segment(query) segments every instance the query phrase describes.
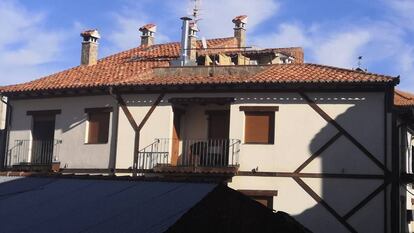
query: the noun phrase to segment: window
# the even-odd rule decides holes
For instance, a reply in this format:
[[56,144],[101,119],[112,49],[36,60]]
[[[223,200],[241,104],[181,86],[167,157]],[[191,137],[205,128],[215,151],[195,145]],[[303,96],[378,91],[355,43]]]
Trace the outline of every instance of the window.
[[256,201],[270,209],[273,209],[273,197],[271,196],[250,196],[252,199]]
[[110,112],[108,108],[103,108],[101,109],[87,109],[84,111],[88,113],[87,137],[86,143],[91,144],[100,144],[107,143],[108,141],[109,130]]
[[254,200],[267,207],[270,209],[273,209],[273,201],[274,197],[278,195],[278,194],[277,190],[237,190],[240,192]]
[[245,112],[245,125],[244,142],[248,144],[274,144],[275,119],[275,112],[279,109],[276,107],[240,107],[240,110]]

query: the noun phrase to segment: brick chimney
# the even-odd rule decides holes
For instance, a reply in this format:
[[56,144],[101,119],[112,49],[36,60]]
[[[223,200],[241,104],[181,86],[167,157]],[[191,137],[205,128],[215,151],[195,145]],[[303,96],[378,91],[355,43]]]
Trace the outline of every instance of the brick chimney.
[[81,56],[81,65],[93,65],[97,63],[98,57],[98,40],[100,36],[97,30],[93,29],[94,30],[87,30],[83,32],[80,34],[83,38]]
[[155,44],[155,39],[154,35],[156,31],[156,25],[154,24],[147,24],[138,29],[141,33],[142,31],[141,40],[141,46],[150,46],[154,44]]
[[188,42],[188,46],[187,55],[190,61],[191,61],[195,62],[197,57],[197,53],[196,49],[197,45],[197,33],[199,30],[196,23],[193,22],[189,24],[189,29]]
[[231,21],[235,24],[234,31],[234,37],[237,39],[238,43],[238,47],[246,47],[246,27],[247,19],[248,19],[247,15],[241,15],[236,17]]

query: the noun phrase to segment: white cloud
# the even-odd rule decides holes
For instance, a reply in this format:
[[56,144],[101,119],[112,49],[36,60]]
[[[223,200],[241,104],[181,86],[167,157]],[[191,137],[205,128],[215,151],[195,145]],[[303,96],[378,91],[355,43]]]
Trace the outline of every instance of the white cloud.
[[313,52],[315,61],[318,63],[341,67],[350,68],[356,67],[355,66],[356,57],[361,54],[357,54],[359,50],[370,41],[370,33],[362,30],[358,30],[354,31],[344,32],[338,34],[332,35],[328,39],[320,38],[321,44],[316,45]]
[[[248,15],[248,33],[252,33],[258,25],[271,17],[277,15],[280,5],[277,0],[242,0],[244,1],[236,0],[202,0],[200,6],[200,18],[199,25],[200,31],[199,35],[207,38],[224,37],[228,37],[233,35],[234,23],[233,25],[232,20],[235,16],[242,15]],[[193,7],[193,3],[188,4],[188,1],[174,1],[169,3],[173,13],[177,19],[181,16],[189,15]]]
[[19,83],[33,79],[45,74],[53,68],[49,67],[45,69],[43,65],[56,61],[63,49],[64,32],[53,32],[45,29],[41,26],[46,19],[44,14],[29,11],[20,5],[15,1],[0,1],[0,27],[3,31],[0,35],[0,85]]
[[405,27],[409,29],[414,30],[414,1],[412,0],[385,0],[385,3],[389,6],[395,11],[395,14],[392,14],[393,20],[401,27]]
[[267,34],[255,36],[252,41],[254,45],[267,48],[282,47],[293,47],[298,46],[307,47],[311,43],[308,37],[307,33],[300,25],[296,24],[283,23],[279,26],[278,31]]
[[[130,2],[125,5],[123,9],[118,12],[113,13],[111,16],[113,18],[114,22],[113,28],[108,35],[108,40],[111,45],[103,49],[103,54],[108,55],[117,52],[136,47],[140,45],[140,33],[138,29],[142,26],[149,23],[153,23],[158,24],[158,22],[154,22],[147,16],[146,11],[142,7],[143,4],[138,4],[135,2]],[[160,29],[158,26],[158,30],[155,36],[156,43],[161,43],[168,42],[169,38]]]

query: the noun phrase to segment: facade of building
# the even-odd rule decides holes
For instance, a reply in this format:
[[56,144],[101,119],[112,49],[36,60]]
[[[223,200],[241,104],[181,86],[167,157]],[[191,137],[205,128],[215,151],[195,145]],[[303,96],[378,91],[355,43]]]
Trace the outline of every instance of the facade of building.
[[166,177],[222,177],[230,187],[243,192],[270,208],[289,213],[313,232],[397,232],[407,227],[405,202],[407,193],[400,186],[401,168],[407,161],[398,161],[398,134],[396,130],[396,116],[394,102],[394,87],[400,82],[398,78],[358,71],[305,63],[302,48],[282,48],[255,50],[245,46],[246,15],[234,18],[234,37],[196,41],[196,25],[183,17],[183,43],[154,44],[156,28],[153,24],[141,27],[142,41],[139,47],[97,60],[99,32],[92,30],[82,33],[82,65],[29,83],[5,87],[1,90],[13,108],[5,166],[16,169],[40,166],[52,163],[58,164],[62,172],[108,173]]

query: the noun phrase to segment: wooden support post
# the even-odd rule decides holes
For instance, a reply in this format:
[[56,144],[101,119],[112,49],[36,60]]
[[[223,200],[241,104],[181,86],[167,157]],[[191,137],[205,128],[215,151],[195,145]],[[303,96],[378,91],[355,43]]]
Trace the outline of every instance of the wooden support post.
[[138,125],[133,117],[132,113],[129,110],[126,104],[126,103],[120,94],[115,92],[113,88],[111,86],[110,91],[110,93],[117,101],[127,118],[129,122],[135,133],[134,142],[134,144],[133,167],[132,165],[133,172],[132,172],[134,177],[137,176],[138,170],[138,164],[140,141],[140,132],[151,115],[162,100],[165,95],[164,93],[161,93],[150,109],[146,114],[145,116],[139,125]]

